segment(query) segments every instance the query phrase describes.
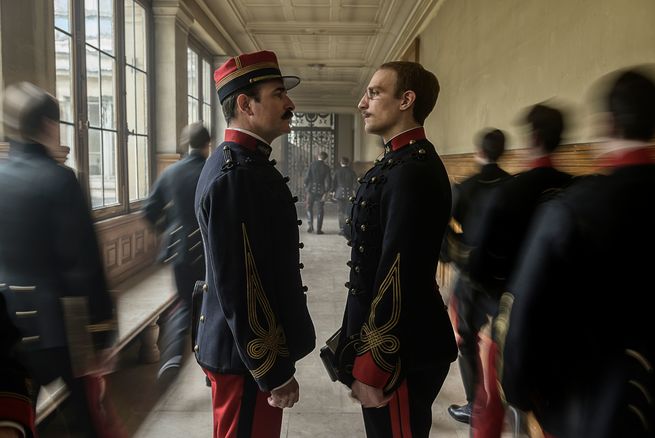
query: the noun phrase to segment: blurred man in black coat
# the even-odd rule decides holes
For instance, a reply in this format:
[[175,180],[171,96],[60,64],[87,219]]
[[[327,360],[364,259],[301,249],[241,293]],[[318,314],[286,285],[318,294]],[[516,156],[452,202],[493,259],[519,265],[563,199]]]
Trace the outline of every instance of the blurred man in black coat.
[[330,191],[331,185],[331,173],[330,168],[325,162],[328,156],[326,152],[321,151],[318,155],[316,160],[311,163],[309,167],[304,180],[304,184],[307,194],[307,215],[308,225],[307,232],[313,232],[314,205],[317,204],[316,227],[316,234],[323,234],[322,228],[324,216],[324,206],[326,194]]
[[439,88],[437,78],[416,62],[391,62],[382,65],[374,74],[359,105],[367,133],[380,135],[385,143],[384,154],[361,180],[348,222],[352,248],[349,280],[346,284],[348,295],[337,354],[340,359],[340,380],[351,388],[353,397],[361,401],[367,436],[371,438],[408,436],[427,438],[432,424],[431,407],[457,354],[453,330],[435,280],[439,251],[451,210],[451,190],[446,171],[433,145],[426,139],[423,123],[436,104]]
[[294,106],[286,91],[300,82],[298,77],[282,76],[274,52],[262,51],[229,58],[214,74],[218,94],[228,126],[223,142],[205,164],[196,190],[195,207],[207,256],[207,281],[198,318],[195,357],[211,381],[214,412],[214,437],[234,436],[237,429],[239,437],[272,438],[280,435],[283,408],[292,407],[299,399],[299,387],[295,377],[295,363],[312,351],[315,345],[315,333],[306,304],[306,288],[301,284],[298,221],[295,202],[287,186],[288,178],[283,178],[269,159],[272,150],[270,144],[276,137],[289,132]]
[[[478,288],[493,301],[489,309],[491,318],[496,315],[500,294],[507,289],[507,280],[513,271],[518,260],[519,252],[537,207],[571,182],[571,176],[554,168],[550,156],[559,146],[564,128],[564,116],[558,109],[542,104],[537,104],[528,109],[523,119],[528,128],[530,169],[518,174],[501,184],[495,191],[482,215],[480,233],[475,239],[476,243],[470,254],[469,263],[469,275],[474,287]],[[504,409],[497,392],[495,364],[496,356],[496,346],[492,345],[488,357],[482,359],[485,363],[483,381],[479,382],[476,394],[472,422],[474,438],[497,438],[501,435],[504,416]]]
[[75,418],[69,418],[68,423],[75,433],[85,436],[94,436],[83,381],[73,374],[70,353],[75,346],[68,344],[61,301],[64,296],[85,297],[88,303],[88,330],[97,349],[105,349],[110,346],[116,328],[112,302],[106,287],[103,267],[87,201],[72,170],[56,162],[47,151],[59,146],[59,107],[56,99],[32,84],[21,83],[7,88],[4,99],[5,121],[12,137],[9,161],[0,165],[0,278],[12,321],[23,334],[17,350],[18,358],[27,368],[34,381],[32,397],[35,401],[40,387],[61,376],[71,392],[67,403],[71,403]]
[[483,292],[472,286],[468,278],[468,253],[475,243],[481,227],[481,218],[494,189],[511,176],[497,165],[497,161],[505,151],[505,136],[502,131],[495,129],[487,129],[480,134],[476,146],[475,161],[481,165],[479,172],[455,185],[453,191],[453,207],[452,218],[460,229],[456,233],[450,225],[447,230],[447,244],[448,259],[453,262],[459,271],[459,277],[454,289],[454,298],[451,302],[455,307],[457,318],[456,330],[459,336],[459,365],[466,395],[467,404],[461,406],[451,405],[448,409],[449,414],[459,422],[469,423],[471,415],[475,393],[479,379],[478,360],[479,362],[478,332],[487,321],[487,315],[491,313],[488,296]]
[[590,177],[566,190],[563,194],[543,207],[524,246],[519,267],[501,304],[501,313],[497,322],[499,342],[505,357],[499,372],[507,401],[525,410],[533,410],[545,431],[559,438],[588,437],[603,438],[652,437],[655,429],[654,380],[655,348],[652,303],[655,232],[655,163],[651,146],[655,128],[655,85],[651,75],[636,68],[610,75],[609,90],[603,90],[603,104],[608,114],[610,140],[604,146],[606,153],[600,157],[599,165],[607,167],[607,175]]
[[357,184],[357,177],[351,166],[348,157],[342,157],[340,161],[340,167],[334,171],[332,186],[332,190],[338,205],[338,216],[339,234],[343,236],[346,218],[349,216],[349,211],[350,203],[349,198],[354,195]]
[[210,149],[210,134],[201,122],[186,126],[181,135],[181,144],[189,146],[190,150],[186,157],[164,170],[154,186],[151,194],[145,203],[144,211],[146,219],[164,233],[162,248],[159,257],[160,261],[173,264],[178,297],[178,301],[164,323],[162,338],[163,348],[158,376],[161,380],[166,374],[173,376],[179,371],[190,320],[189,315],[192,293],[195,282],[205,278],[205,267],[203,245],[193,205],[197,183]]

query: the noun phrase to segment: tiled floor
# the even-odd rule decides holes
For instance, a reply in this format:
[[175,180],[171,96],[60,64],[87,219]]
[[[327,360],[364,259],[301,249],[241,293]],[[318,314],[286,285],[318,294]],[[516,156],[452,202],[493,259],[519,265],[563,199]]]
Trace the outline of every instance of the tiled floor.
[[[136,347],[126,350],[123,361],[124,368],[112,376],[110,389],[117,408],[130,434],[140,438],[183,437],[211,437],[212,425],[210,391],[204,384],[204,375],[192,357],[188,357],[178,379],[164,389],[155,382],[156,365],[139,365],[136,359]],[[317,349],[298,364],[297,378],[300,384],[301,399],[298,404],[284,413],[282,438],[365,437],[359,406],[352,402],[345,387],[330,381],[322,366]],[[343,238],[337,235],[336,221],[327,219],[324,235],[307,234],[303,230],[301,238],[306,244],[301,256],[304,264],[303,279],[309,287],[308,298],[309,308],[316,327],[318,347],[337,329],[341,321],[346,290],[344,284],[346,280],[349,251]],[[433,407],[433,425],[430,437],[463,438],[468,437],[468,427],[451,419],[446,412],[447,405],[463,401],[463,391],[457,365],[453,364],[443,388]]]

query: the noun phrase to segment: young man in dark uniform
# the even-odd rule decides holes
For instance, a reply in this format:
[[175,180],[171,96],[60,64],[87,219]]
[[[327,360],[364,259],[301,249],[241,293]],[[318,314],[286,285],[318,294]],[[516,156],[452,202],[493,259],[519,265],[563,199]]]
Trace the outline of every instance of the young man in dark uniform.
[[468,252],[476,240],[481,225],[481,216],[495,188],[511,176],[497,165],[497,161],[505,151],[505,134],[497,129],[487,129],[480,134],[474,158],[481,166],[478,172],[453,187],[453,208],[452,217],[460,229],[457,234],[450,226],[447,230],[446,245],[448,257],[459,269],[459,277],[454,289],[454,295],[450,305],[454,305],[457,317],[456,329],[459,336],[459,365],[466,396],[467,403],[461,406],[451,405],[448,409],[449,414],[459,422],[469,423],[476,389],[480,378],[478,366],[479,359],[478,332],[487,321],[487,316],[490,312],[489,299],[483,292],[473,287],[468,279]]
[[22,337],[16,351],[17,358],[27,369],[33,380],[32,397],[35,406],[40,387],[61,376],[71,393],[64,405],[70,405],[71,415],[66,415],[67,408],[62,409],[74,436],[97,436],[92,423],[84,380],[73,369],[70,350],[75,347],[68,342],[61,297],[86,297],[89,323],[86,328],[96,349],[106,358],[116,330],[113,304],[106,286],[104,270],[87,201],[73,170],[54,161],[48,151],[59,147],[59,105],[56,98],[30,83],[24,82],[7,87],[4,98],[5,122],[10,130],[11,141],[10,158],[0,166],[0,282],[12,323],[20,330]]
[[346,284],[348,295],[338,351],[341,372],[340,380],[351,388],[353,397],[361,401],[367,437],[427,437],[432,423],[431,407],[457,354],[453,331],[435,279],[439,251],[446,225],[450,217],[451,193],[446,171],[434,147],[426,138],[422,125],[436,103],[439,87],[436,77],[419,64],[410,62],[385,63],[375,72],[359,105],[367,133],[380,135],[385,143],[383,154],[361,180],[349,220],[352,249],[349,280]]
[[[571,176],[554,168],[550,157],[559,145],[564,127],[564,116],[558,109],[538,103],[529,109],[523,119],[529,130],[529,170],[516,175],[498,187],[482,215],[481,229],[470,255],[469,264],[469,275],[472,282],[492,300],[489,316],[496,317],[499,296],[506,290],[507,282],[518,260],[519,252],[537,207],[571,182]],[[496,357],[496,346],[492,345],[488,356],[482,359],[485,374],[478,384],[471,423],[474,438],[499,438],[502,432],[504,409],[497,392],[495,365]]]
[[225,140],[205,164],[196,190],[195,207],[207,256],[207,280],[198,321],[193,322],[197,327],[196,358],[211,381],[214,412],[214,437],[279,438],[283,408],[293,406],[299,398],[298,384],[294,377],[296,361],[310,353],[315,345],[315,333],[306,304],[305,288],[300,280],[299,235],[295,201],[287,186],[288,178],[283,178],[274,166],[275,160],[269,160],[271,149],[270,144],[276,137],[289,132],[294,106],[286,91],[299,83],[299,77],[282,76],[274,52],[263,51],[230,58],[214,74],[218,94],[228,126],[225,132]]
[[144,213],[147,220],[164,234],[159,260],[173,265],[178,298],[174,309],[166,318],[161,337],[162,351],[158,379],[165,379],[166,375],[175,376],[180,368],[189,325],[192,292],[195,282],[205,278],[205,264],[202,242],[193,204],[198,180],[210,149],[210,134],[199,121],[184,128],[181,137],[181,143],[190,148],[188,155],[166,169],[157,180],[149,197],[145,202]]
[[304,180],[304,185],[307,192],[307,217],[308,225],[307,232],[313,232],[314,205],[316,204],[317,208],[316,223],[316,234],[323,234],[322,228],[324,216],[325,195],[329,192],[331,185],[331,174],[330,167],[325,162],[328,156],[326,152],[322,151],[318,155],[316,160],[311,163]]
[[638,68],[612,74],[610,87],[603,97],[609,121],[609,141],[602,146],[606,153],[599,157],[599,165],[605,168],[607,174],[586,178],[543,207],[524,248],[524,255],[507,293],[502,298],[500,315],[497,322],[499,342],[504,358],[499,374],[507,401],[525,410],[533,411],[545,431],[555,437],[635,438],[652,437],[655,429],[654,381],[655,347],[652,302],[655,235],[655,164],[652,141],[655,131],[655,84],[651,76]]

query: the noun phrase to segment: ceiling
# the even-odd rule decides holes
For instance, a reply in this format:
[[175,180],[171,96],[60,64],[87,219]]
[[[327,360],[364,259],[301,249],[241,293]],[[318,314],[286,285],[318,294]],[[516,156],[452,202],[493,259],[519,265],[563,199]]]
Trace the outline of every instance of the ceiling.
[[302,77],[302,83],[290,94],[300,111],[353,111],[376,67],[386,61],[399,58],[413,42],[424,24],[429,21],[440,0],[211,0],[205,1],[195,0],[206,12],[211,13],[221,35],[228,46],[223,48],[228,55],[267,49],[276,52],[283,73]]

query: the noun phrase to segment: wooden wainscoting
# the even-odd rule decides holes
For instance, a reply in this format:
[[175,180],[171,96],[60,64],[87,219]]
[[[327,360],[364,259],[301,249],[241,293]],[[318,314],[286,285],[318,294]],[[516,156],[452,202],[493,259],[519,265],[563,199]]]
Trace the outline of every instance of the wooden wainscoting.
[[101,253],[104,261],[107,278],[110,287],[112,287],[154,263],[157,253],[157,240],[155,232],[143,218],[141,211],[129,214],[97,222],[96,229]]

